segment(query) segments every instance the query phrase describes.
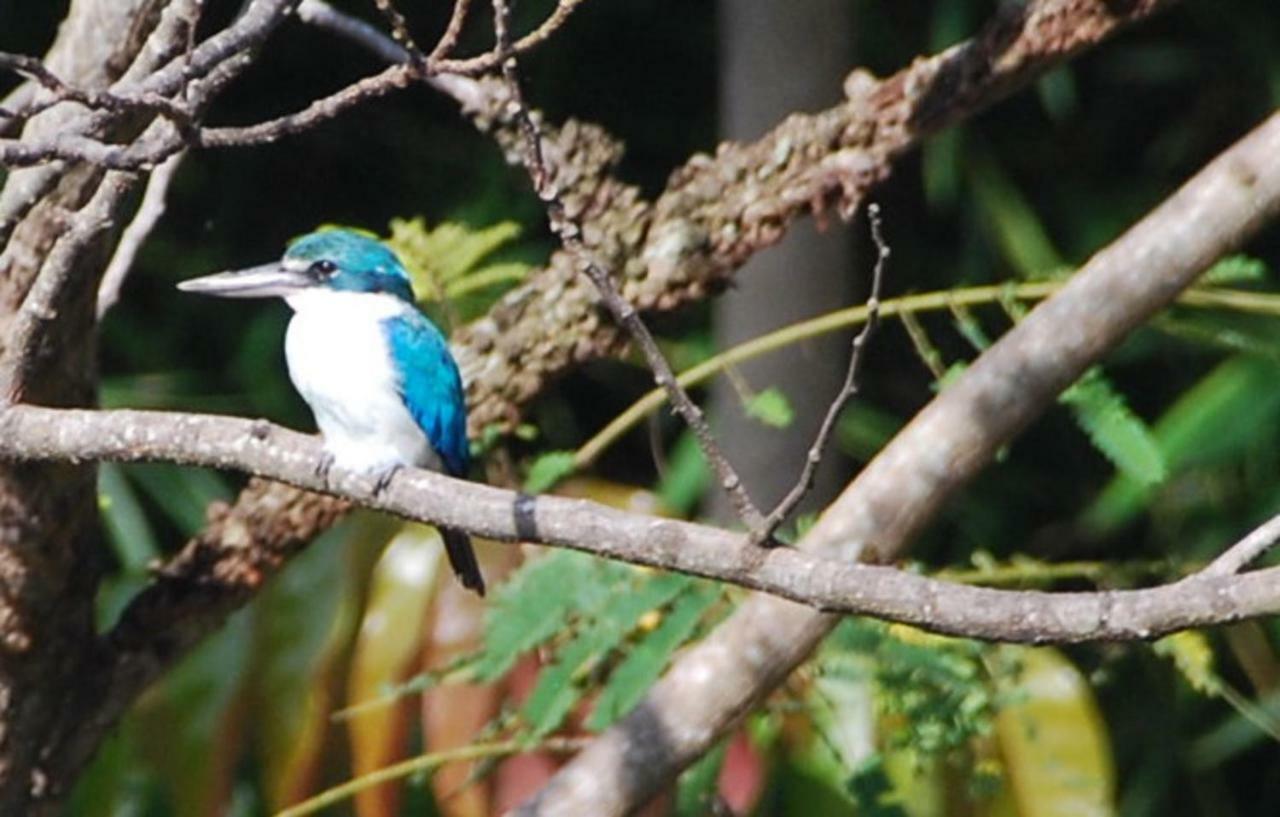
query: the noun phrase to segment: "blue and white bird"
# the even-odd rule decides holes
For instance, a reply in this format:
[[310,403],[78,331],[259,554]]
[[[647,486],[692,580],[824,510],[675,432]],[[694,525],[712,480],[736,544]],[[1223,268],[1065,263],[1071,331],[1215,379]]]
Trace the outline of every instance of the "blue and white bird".
[[[440,331],[414,304],[409,276],[394,252],[378,241],[348,230],[326,230],[307,235],[291,243],[280,262],[196,278],[178,284],[185,291],[232,298],[282,297],[294,311],[284,342],[290,379],[313,412],[332,465],[378,474],[381,485],[401,466],[427,467],[454,476],[465,476],[469,466],[464,393],[458,368]],[[483,595],[485,587],[468,535],[460,530],[440,528],[451,567],[463,585]]]

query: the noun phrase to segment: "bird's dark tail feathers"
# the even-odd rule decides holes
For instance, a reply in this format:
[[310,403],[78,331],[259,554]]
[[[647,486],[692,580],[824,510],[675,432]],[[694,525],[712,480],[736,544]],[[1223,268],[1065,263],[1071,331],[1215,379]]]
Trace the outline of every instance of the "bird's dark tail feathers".
[[481,596],[485,596],[485,585],[469,535],[465,532],[457,529],[441,527],[439,528],[450,564],[455,574],[463,586],[474,591]]

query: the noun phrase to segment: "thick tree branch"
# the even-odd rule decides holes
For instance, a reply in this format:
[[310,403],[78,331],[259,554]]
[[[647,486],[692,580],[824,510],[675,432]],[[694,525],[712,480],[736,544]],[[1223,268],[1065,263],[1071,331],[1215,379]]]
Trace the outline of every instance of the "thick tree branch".
[[[1280,211],[1280,116],[1278,112],[1216,159],[1143,220],[1092,258],[1059,293],[1040,305],[974,362],[959,380],[941,393],[873,460],[801,541],[800,548],[843,562],[893,560],[934,517],[943,502],[976,473],[1087,368],[1191,283],[1218,257],[1236,247]],[[682,655],[631,714],[566,765],[538,795],[520,808],[522,815],[623,815],[647,801],[659,787],[705,752],[760,699],[810,654],[838,619],[768,596],[749,599],[716,631]]]
[[[380,494],[369,475],[335,469],[325,477],[315,472],[322,448],[319,439],[261,421],[206,415],[124,410],[107,411],[14,406],[0,411],[0,459],[77,462],[104,460],[127,462],[161,461],[242,471],[315,491],[328,491],[346,500],[415,520],[453,526],[487,538],[567,547],[630,563],[688,573],[762,591],[821,610],[866,615],[909,623],[936,632],[994,640],[1035,643],[1150,638],[1176,630],[1280,612],[1280,566],[1239,575],[1196,574],[1168,585],[1142,590],[1059,593],[989,589],[952,583],[893,568],[846,562],[793,548],[760,549],[750,544],[749,536],[702,525],[636,514],[585,500],[523,494],[415,469],[402,470]],[[172,588],[185,585],[207,596],[198,604],[184,602],[183,643],[223,617],[210,617],[206,598],[218,585],[258,587],[281,560],[264,559],[250,547],[224,548],[203,555],[219,566],[214,571],[188,548],[126,611],[109,641],[156,657],[172,653],[172,633],[136,625],[141,610],[152,608],[156,596],[177,597]]]

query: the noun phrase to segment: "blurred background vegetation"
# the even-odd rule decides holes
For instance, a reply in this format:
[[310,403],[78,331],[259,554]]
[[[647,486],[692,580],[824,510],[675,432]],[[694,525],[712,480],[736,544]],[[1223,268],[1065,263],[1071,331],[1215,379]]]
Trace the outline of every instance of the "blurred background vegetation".
[[[484,815],[510,805],[552,771],[561,751],[625,713],[679,647],[704,632],[741,598],[737,591],[556,552],[540,557],[494,545],[481,553],[488,575],[512,577],[483,605],[442,578],[432,531],[359,515],[327,534],[140,704],[79,786],[71,815],[265,815],[400,759],[428,753],[424,766],[394,785],[366,789],[323,813]],[[937,815],[1271,815],[1280,813],[1280,630],[1269,620],[1147,643],[1033,651],[936,638],[900,627],[848,620],[820,653],[720,748],[688,772],[654,813]],[[894,256],[887,287],[907,315],[890,319],[873,344],[862,392],[838,430],[845,478],[1040,294],[1160,201],[1192,173],[1280,103],[1280,19],[1271,0],[1192,1],[1090,53],[902,162],[879,195]],[[171,287],[177,279],[277,257],[287,239],[333,222],[391,235],[417,272],[420,294],[444,325],[476,314],[552,249],[527,182],[443,100],[417,88],[368,104],[328,125],[272,146],[198,153],[185,160],[158,228],[102,331],[103,404],[225,412],[313,427],[282,366],[285,307],[184,298]],[[1138,332],[953,502],[912,551],[921,567],[967,581],[1058,589],[1131,586],[1185,573],[1280,508],[1280,303],[1275,295],[1280,232],[1274,228],[1204,283],[1235,292],[1229,305],[1181,304]],[[717,143],[719,14],[712,2],[596,0],[525,62],[529,98],[556,122],[572,116],[601,123],[628,144],[621,174],[655,194],[673,168]],[[708,485],[695,448],[665,411],[612,442],[589,468],[572,453],[644,394],[650,379],[633,359],[586,366],[541,398],[516,438],[478,441],[491,453],[490,477],[696,518]],[[233,497],[241,477],[153,464],[100,471],[109,566],[101,610],[105,622],[146,576],[147,566],[201,527],[208,502]],[[380,67],[355,46],[298,25],[285,25],[254,69],[212,112],[215,123],[249,123],[292,109]],[[882,75],[970,35],[996,8],[986,0],[851,2],[849,69],[861,64]],[[52,39],[66,0],[0,1],[0,50],[40,54]],[[706,306],[654,321],[680,371],[718,353]],[[755,381],[740,396],[762,437],[790,424],[796,396]],[[446,4],[400,3],[425,41],[441,27]],[[479,761],[428,775],[443,751],[462,745]],[[205,23],[211,29],[234,15],[238,2],[209,0]],[[548,0],[531,0],[518,10],[526,24],[544,15]],[[351,0],[336,5],[374,20],[371,4]],[[865,263],[840,272],[863,283]],[[483,24],[466,45],[484,48]]]

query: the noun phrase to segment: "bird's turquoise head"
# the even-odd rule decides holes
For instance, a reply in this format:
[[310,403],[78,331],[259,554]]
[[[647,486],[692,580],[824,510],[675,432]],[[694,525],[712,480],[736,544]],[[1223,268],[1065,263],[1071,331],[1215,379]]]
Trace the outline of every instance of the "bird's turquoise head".
[[297,239],[290,244],[281,260],[252,268],[214,274],[181,282],[177,285],[181,290],[224,297],[250,298],[255,297],[288,297],[306,290],[324,290],[359,293],[384,293],[412,303],[413,295],[408,273],[393,251],[377,240],[350,230],[335,229],[315,232]]

